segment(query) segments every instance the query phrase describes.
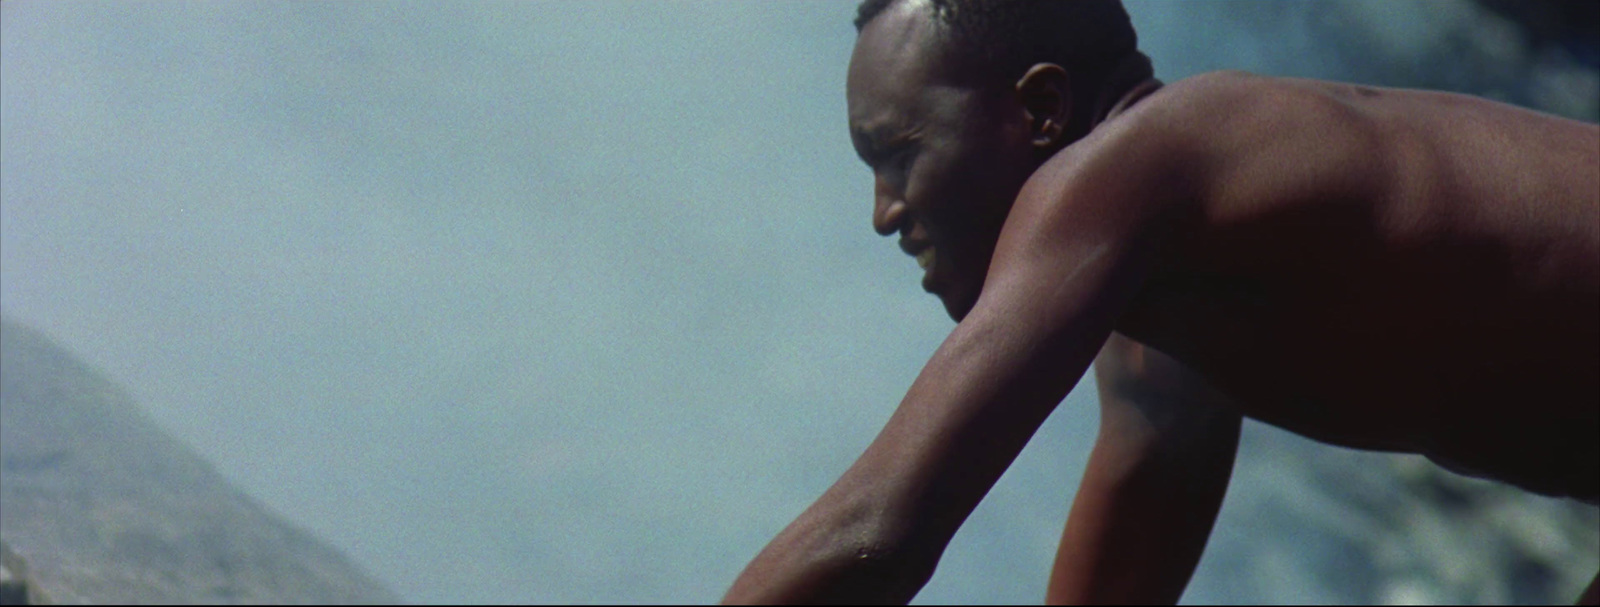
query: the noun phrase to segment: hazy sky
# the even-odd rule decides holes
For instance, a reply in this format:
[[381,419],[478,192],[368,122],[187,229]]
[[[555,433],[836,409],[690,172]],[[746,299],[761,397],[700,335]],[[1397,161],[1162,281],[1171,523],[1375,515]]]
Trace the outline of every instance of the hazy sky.
[[[345,551],[411,601],[704,602],[716,600],[752,555],[829,485],[867,445],[952,324],[937,301],[921,291],[916,263],[870,229],[870,174],[849,148],[843,93],[855,2],[824,2],[6,2],[0,10],[0,305],[9,318],[43,329],[124,384],[154,417],[252,495]],[[1098,419],[1088,379],[1064,403],[964,528],[919,602],[1036,602]],[[1319,75],[1332,61],[1292,25],[1269,34],[1249,29],[1283,12],[1260,5],[1129,4],[1145,46],[1166,80],[1221,67]],[[1357,14],[1398,49],[1427,42],[1441,15],[1371,4]],[[1188,600],[1228,601],[1230,584],[1207,558]],[[1234,504],[1265,476],[1243,473],[1218,531],[1221,546],[1245,516]]]

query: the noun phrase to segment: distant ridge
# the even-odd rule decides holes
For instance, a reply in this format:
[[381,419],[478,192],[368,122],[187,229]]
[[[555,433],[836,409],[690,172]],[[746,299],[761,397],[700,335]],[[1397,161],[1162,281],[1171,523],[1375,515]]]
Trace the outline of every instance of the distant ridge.
[[51,601],[62,603],[395,603],[398,598],[335,549],[281,519],[237,489],[186,446],[164,433],[122,390],[39,332],[0,318],[0,539],[27,562],[29,575]]

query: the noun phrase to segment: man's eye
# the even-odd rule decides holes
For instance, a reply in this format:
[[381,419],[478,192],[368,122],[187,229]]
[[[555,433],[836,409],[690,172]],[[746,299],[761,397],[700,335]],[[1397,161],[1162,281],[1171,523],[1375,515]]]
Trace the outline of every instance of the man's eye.
[[887,166],[894,169],[903,171],[908,168],[915,155],[911,146],[905,146],[890,151],[886,156],[886,162]]
[[909,173],[911,165],[915,158],[914,150],[904,149],[883,156],[875,171],[882,177],[886,178],[893,187],[904,188],[909,179]]

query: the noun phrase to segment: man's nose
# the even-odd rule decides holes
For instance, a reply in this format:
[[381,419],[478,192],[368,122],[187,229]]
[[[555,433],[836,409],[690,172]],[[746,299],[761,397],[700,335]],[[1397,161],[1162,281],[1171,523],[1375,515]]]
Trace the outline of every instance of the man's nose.
[[877,233],[884,236],[892,235],[900,229],[907,211],[907,207],[901,196],[894,192],[880,180],[875,187],[875,203],[873,217],[873,226]]

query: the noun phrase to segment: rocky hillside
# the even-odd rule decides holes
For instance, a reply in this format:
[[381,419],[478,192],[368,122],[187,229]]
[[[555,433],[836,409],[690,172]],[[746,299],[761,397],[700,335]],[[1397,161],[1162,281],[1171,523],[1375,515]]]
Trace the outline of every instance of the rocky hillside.
[[281,519],[232,486],[196,454],[161,431],[124,392],[38,332],[0,320],[0,524],[0,539],[27,562],[27,574],[50,601],[61,603],[388,603],[397,598],[337,551]]
[[1250,489],[1230,488],[1229,504],[1207,549],[1208,566],[1221,573],[1197,581],[1203,588],[1191,587],[1192,598],[1223,597],[1244,603],[1275,603],[1294,596],[1313,603],[1344,604],[1572,604],[1600,568],[1600,508],[1579,501],[1538,496],[1501,483],[1465,477],[1444,470],[1420,456],[1364,452],[1327,446],[1258,424],[1247,428],[1233,478]]

